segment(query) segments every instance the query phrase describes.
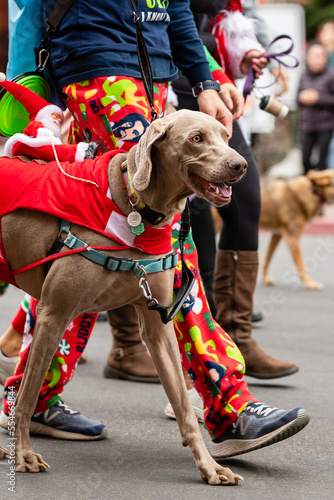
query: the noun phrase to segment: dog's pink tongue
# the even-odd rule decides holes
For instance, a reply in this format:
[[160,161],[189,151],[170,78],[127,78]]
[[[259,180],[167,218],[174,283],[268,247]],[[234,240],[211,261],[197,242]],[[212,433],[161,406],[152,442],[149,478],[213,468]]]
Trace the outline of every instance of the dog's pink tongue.
[[225,183],[217,184],[209,183],[210,188],[218,195],[220,195],[223,197],[227,198],[231,197],[232,193],[232,188],[231,186],[227,186]]

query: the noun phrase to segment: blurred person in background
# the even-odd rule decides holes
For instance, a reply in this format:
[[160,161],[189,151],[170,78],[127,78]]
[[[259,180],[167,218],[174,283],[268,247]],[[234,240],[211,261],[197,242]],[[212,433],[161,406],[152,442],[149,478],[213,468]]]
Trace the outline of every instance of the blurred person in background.
[[[258,268],[258,239],[260,208],[259,174],[251,151],[245,139],[238,122],[234,122],[232,137],[228,144],[246,158],[248,163],[248,170],[243,181],[233,187],[233,197],[228,206],[218,209],[223,222],[217,252],[210,205],[203,199],[193,198],[191,204],[193,237],[198,250],[200,271],[211,310],[217,322],[227,331],[239,348],[246,362],[246,374],[255,378],[270,379],[292,375],[298,371],[298,367],[291,361],[277,360],[261,349],[252,335],[252,326],[253,296],[255,291]],[[269,62],[265,57],[263,45],[257,39],[256,25],[255,21],[243,15],[241,2],[237,0],[222,0],[218,2],[203,0],[191,0],[190,4],[203,42],[219,63],[232,81],[236,77],[244,77],[253,68],[258,78]],[[184,77],[173,81],[173,87],[178,97],[179,107],[197,110],[198,106]]]
[[[316,40],[321,43],[326,48],[328,59],[328,67],[334,67],[334,19],[330,19],[323,22],[318,28],[316,35]],[[329,146],[326,162],[326,168],[334,168],[334,134],[331,140]]]
[[323,45],[326,49],[328,57],[328,67],[334,67],[334,20],[326,20],[319,26],[316,35],[316,40]]
[[[302,156],[305,174],[311,169],[322,170],[326,168],[326,160],[334,127],[334,68],[328,67],[328,58],[326,48],[318,42],[315,42],[310,44],[306,54],[306,68],[301,76],[297,98],[298,110],[298,119],[302,152]],[[320,151],[315,162],[314,160],[314,151],[316,147]]]

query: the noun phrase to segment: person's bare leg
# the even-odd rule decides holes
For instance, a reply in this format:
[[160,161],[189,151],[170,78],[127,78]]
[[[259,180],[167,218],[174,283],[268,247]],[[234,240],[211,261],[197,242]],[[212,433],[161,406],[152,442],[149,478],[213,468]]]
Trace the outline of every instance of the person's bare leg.
[[21,348],[22,342],[22,334],[15,329],[12,324],[11,324],[3,335],[0,339],[0,384],[4,384],[4,383],[8,376],[12,376],[19,359],[18,354]]

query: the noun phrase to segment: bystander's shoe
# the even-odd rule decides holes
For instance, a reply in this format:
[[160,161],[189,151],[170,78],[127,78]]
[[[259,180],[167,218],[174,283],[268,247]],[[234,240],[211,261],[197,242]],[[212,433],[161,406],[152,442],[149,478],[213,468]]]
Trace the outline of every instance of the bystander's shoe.
[[[37,434],[65,440],[100,440],[106,438],[108,431],[107,427],[101,423],[83,416],[80,412],[73,410],[61,400],[60,400],[45,411],[34,414],[31,419],[30,430],[30,434]],[[2,412],[0,418],[0,426],[6,429],[8,428],[8,415]]]
[[153,361],[146,346],[142,341],[139,323],[138,315],[135,309],[131,304],[126,305],[109,311],[107,313],[108,320],[111,326],[113,340],[111,349],[108,355],[103,371],[104,377],[112,379],[116,379],[148,383],[160,383],[160,379],[157,372]]
[[[203,402],[200,396],[196,390],[195,388],[192,388],[187,390],[188,394],[197,419],[199,423],[203,423]],[[173,409],[170,403],[168,403],[164,410],[165,415],[169,418],[175,420],[176,420],[176,417]]]
[[6,379],[14,374],[15,368],[19,360],[19,357],[8,357],[3,354],[0,347],[0,384],[4,385]]
[[262,322],[264,318],[262,312],[258,310],[253,310],[253,311],[251,315],[251,321],[254,325],[255,322],[257,324]]
[[107,321],[108,317],[107,319],[107,312],[105,311],[103,312],[99,312],[97,318],[96,322],[102,322]]
[[210,454],[216,459],[222,459],[246,453],[284,440],[296,434],[306,426],[310,419],[308,412],[302,408],[296,408],[289,410],[282,410],[274,407],[270,407],[261,403],[251,403],[240,414],[236,421],[228,427],[225,433],[210,444]]

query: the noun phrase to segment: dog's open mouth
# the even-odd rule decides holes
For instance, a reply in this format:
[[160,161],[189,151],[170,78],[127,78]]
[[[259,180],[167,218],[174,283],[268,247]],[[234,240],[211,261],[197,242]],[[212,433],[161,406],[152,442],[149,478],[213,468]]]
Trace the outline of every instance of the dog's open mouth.
[[192,174],[191,177],[196,191],[200,191],[201,194],[212,203],[217,206],[221,206],[230,202],[232,194],[232,184],[236,183],[240,179],[230,179],[227,183],[227,181],[220,183],[216,183],[208,181],[198,175]]
[[232,193],[232,188],[230,184],[231,183],[213,183],[209,182],[207,191],[213,196],[222,199],[230,200]]

